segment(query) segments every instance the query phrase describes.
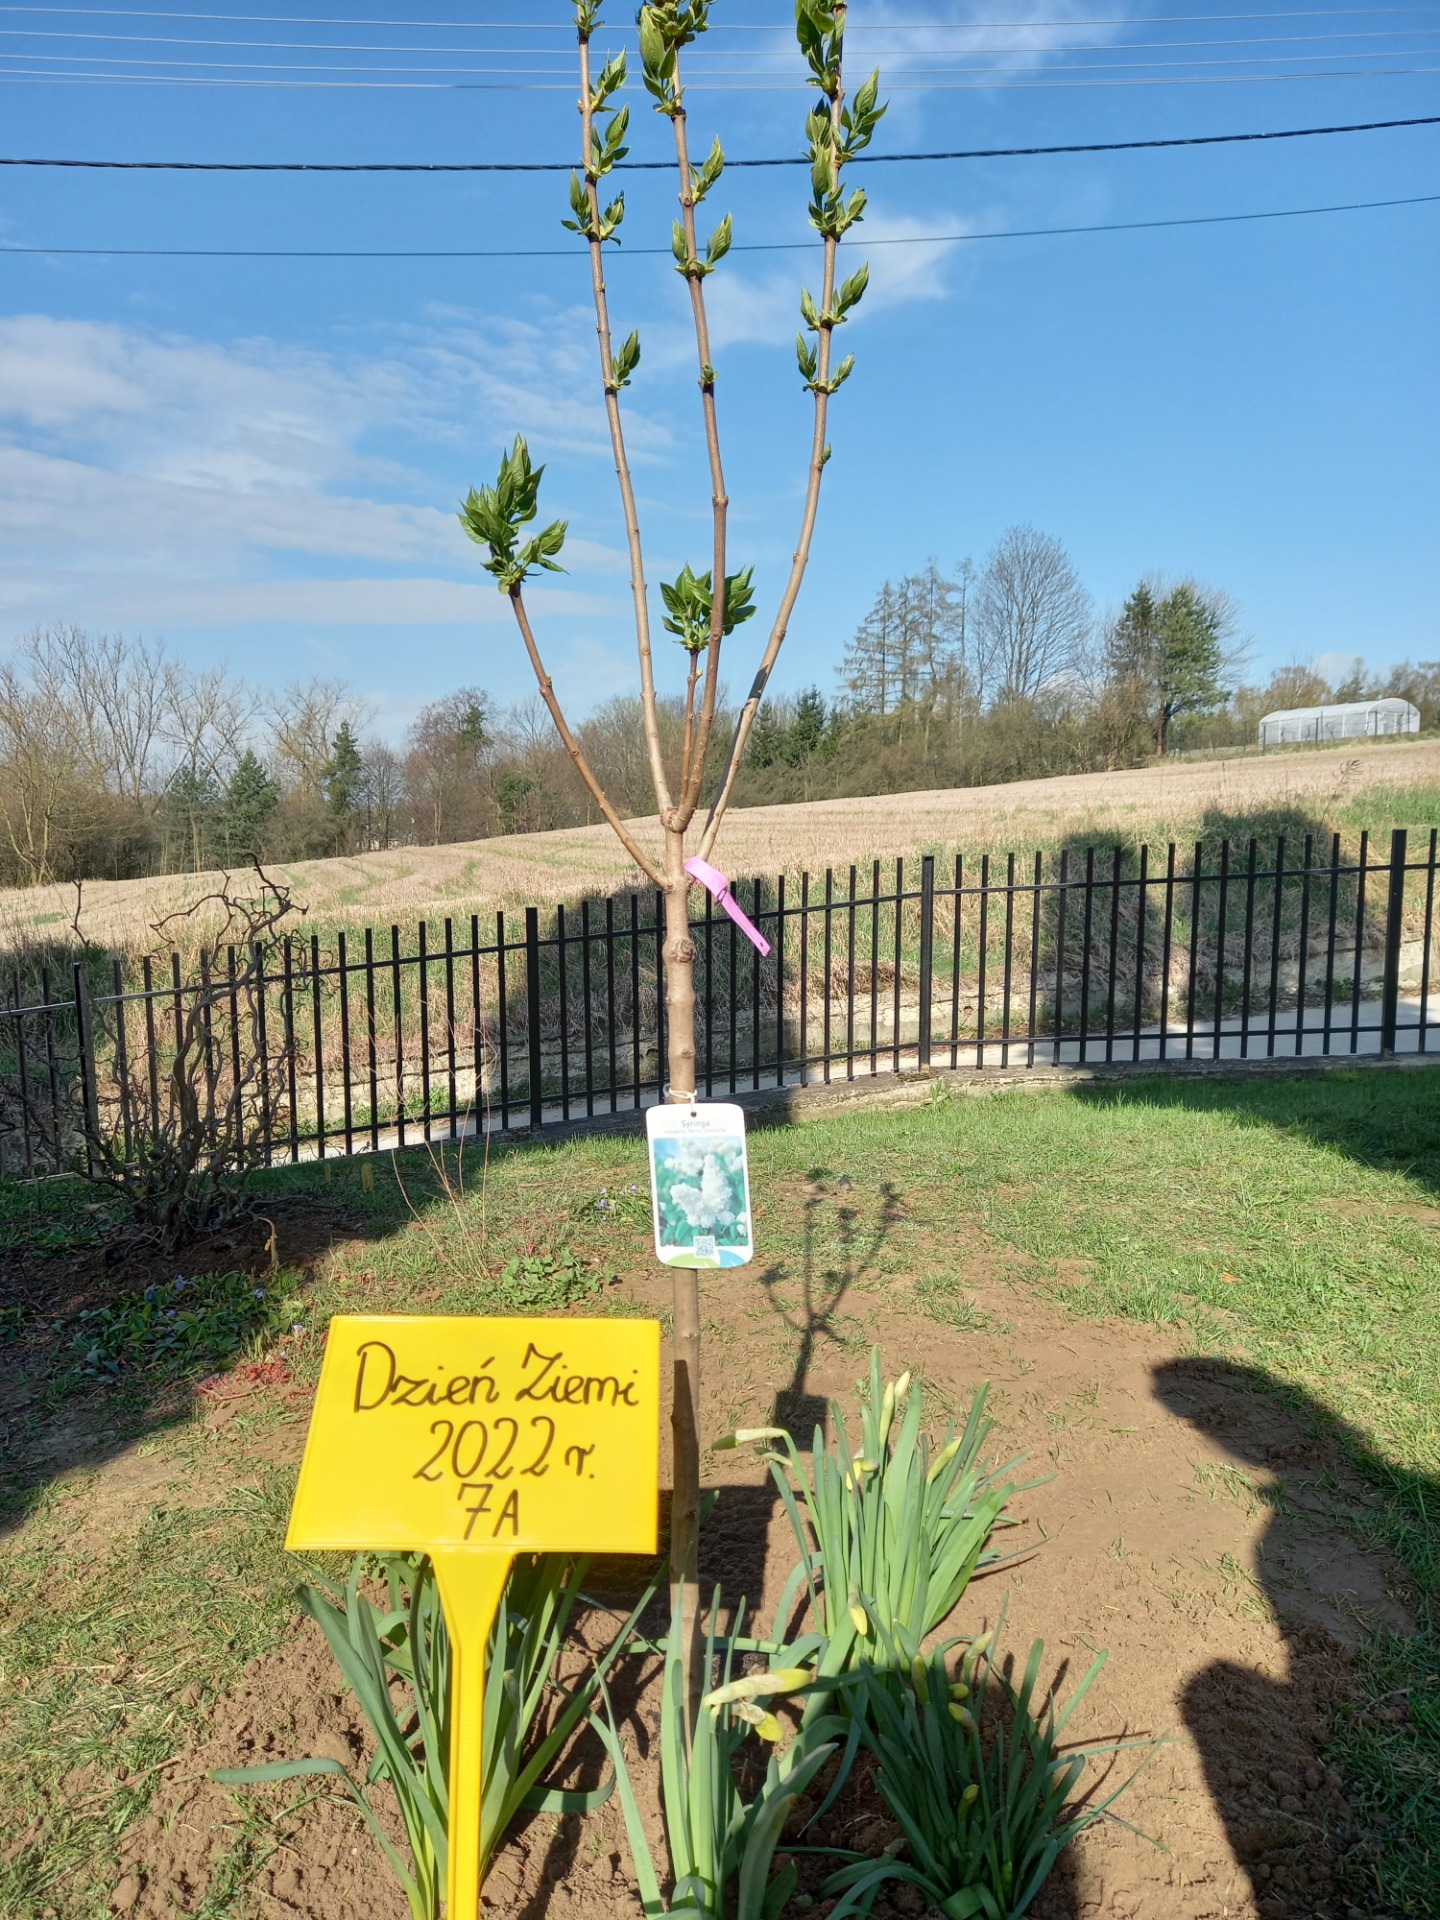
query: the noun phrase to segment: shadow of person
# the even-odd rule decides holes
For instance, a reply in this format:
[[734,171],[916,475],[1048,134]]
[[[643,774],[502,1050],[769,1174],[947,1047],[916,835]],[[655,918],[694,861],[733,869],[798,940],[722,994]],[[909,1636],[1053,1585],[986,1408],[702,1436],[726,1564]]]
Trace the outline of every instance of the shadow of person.
[[[1355,1518],[1377,1508],[1376,1480],[1423,1526],[1426,1513],[1440,1512],[1440,1485],[1378,1459],[1358,1432],[1310,1397],[1256,1368],[1211,1358],[1170,1361],[1154,1370],[1155,1391],[1161,1402],[1245,1466],[1271,1476],[1253,1487],[1269,1513],[1255,1555],[1255,1578],[1285,1645],[1283,1675],[1218,1660],[1192,1678],[1181,1697],[1184,1721],[1199,1750],[1209,1790],[1224,1821],[1235,1857],[1251,1878],[1260,1914],[1316,1920],[1373,1920],[1415,1909],[1387,1903],[1373,1837],[1359,1834],[1339,1773],[1323,1759],[1332,1706],[1354,1694],[1346,1671],[1378,1629],[1414,1634],[1416,1594],[1385,1548],[1365,1544]],[[1382,1704],[1378,1712],[1403,1717],[1404,1703]]]

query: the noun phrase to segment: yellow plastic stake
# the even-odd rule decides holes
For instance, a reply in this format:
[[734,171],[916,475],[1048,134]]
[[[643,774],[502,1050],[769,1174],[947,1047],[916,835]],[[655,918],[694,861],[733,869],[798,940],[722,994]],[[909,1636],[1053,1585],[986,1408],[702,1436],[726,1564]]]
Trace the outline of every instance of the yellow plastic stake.
[[657,1538],[660,1328],[656,1321],[468,1317],[337,1316],[332,1321],[285,1545],[292,1550],[424,1551],[431,1556],[453,1646],[448,1909],[451,1920],[475,1920],[479,1903],[485,1658],[488,1636],[514,1554],[551,1551],[654,1554]]
[[452,1645],[451,1740],[449,1779],[448,1914],[456,1917],[477,1915],[481,1883],[481,1812],[483,1800],[483,1746],[485,1659],[488,1636],[512,1562],[510,1555],[460,1552],[436,1555],[433,1562]]

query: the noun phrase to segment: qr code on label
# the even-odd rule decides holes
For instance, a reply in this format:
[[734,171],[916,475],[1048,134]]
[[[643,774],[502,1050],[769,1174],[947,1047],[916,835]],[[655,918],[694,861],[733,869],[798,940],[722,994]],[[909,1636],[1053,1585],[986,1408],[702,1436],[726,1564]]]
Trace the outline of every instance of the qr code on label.
[[713,1258],[717,1256],[717,1243],[714,1235],[696,1235],[694,1242],[694,1251],[702,1257]]

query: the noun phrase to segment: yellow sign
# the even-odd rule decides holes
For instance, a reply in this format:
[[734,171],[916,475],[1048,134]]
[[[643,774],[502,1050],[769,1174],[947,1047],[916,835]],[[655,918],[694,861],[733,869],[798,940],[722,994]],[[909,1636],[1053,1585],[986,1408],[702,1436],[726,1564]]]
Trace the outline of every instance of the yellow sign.
[[463,1317],[337,1316],[332,1321],[287,1537],[288,1549],[422,1550],[432,1557],[454,1649],[450,1772],[449,1915],[473,1920],[478,1908],[484,1661],[488,1632],[515,1552],[655,1552],[657,1540],[660,1328],[655,1321]]

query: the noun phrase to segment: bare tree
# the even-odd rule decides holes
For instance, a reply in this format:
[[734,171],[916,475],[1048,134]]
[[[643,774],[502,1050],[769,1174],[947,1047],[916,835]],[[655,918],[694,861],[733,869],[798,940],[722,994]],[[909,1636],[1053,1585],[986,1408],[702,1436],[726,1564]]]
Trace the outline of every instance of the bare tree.
[[1024,525],[1009,528],[989,554],[976,587],[973,621],[982,692],[1000,703],[1032,698],[1047,681],[1072,670],[1080,659],[1092,624],[1092,603],[1060,541]]
[[84,761],[84,744],[77,735],[71,711],[53,687],[35,688],[9,664],[0,668],[0,822],[17,872],[26,884],[41,884],[64,874],[77,839],[94,816],[96,799]]
[[[737,714],[713,799],[693,843],[687,839],[699,809],[719,700],[722,643],[754,610],[750,569],[729,572],[728,511],[705,283],[731,246],[732,218],[724,216],[701,245],[696,212],[721,177],[725,158],[718,138],[698,166],[691,158],[681,56],[708,27],[709,0],[655,0],[638,11],[642,83],[673,132],[680,212],[671,245],[689,293],[712,514],[710,566],[662,584],[663,624],[688,655],[679,756],[665,755],[639,516],[624,430],[621,397],[641,361],[638,333],[616,340],[605,277],[604,247],[615,240],[625,214],[623,193],[602,201],[601,186],[624,158],[629,109],[617,103],[627,72],[623,53],[592,72],[592,38],[600,22],[600,0],[576,0],[581,130],[580,171],[571,177],[569,226],[588,246],[599,352],[599,376],[618,481],[629,556],[642,728],[661,842],[649,845],[627,823],[592,765],[555,692],[525,601],[525,580],[536,569],[556,570],[567,527],[556,521],[534,533],[541,473],[518,437],[492,485],[471,492],[461,514],[466,530],[486,551],[485,565],[508,598],[543,700],[583,782],[630,856],[664,896],[669,1098],[680,1103],[695,1099],[694,945],[690,935],[688,854],[711,855],[760,702],[784,640],[808,564],[826,461],[828,402],[852,370],[853,356],[832,365],[833,335],[863,295],[868,276],[864,266],[842,283],[837,276],[839,240],[863,215],[865,195],[841,191],[845,163],[868,144],[879,121],[878,74],[868,78],[847,103],[841,78],[846,0],[796,0],[796,35],[818,97],[806,120],[811,192],[809,215],[823,242],[820,293],[801,292],[800,374],[814,402],[803,507],[793,560],[749,690]],[[694,1270],[674,1268],[672,1598],[692,1714],[698,1697],[699,1294]]]
[[361,782],[362,835],[364,848],[382,851],[408,838],[404,825],[407,787],[404,764],[397,753],[383,741],[372,739],[364,743]]
[[420,841],[434,844],[479,837],[490,824],[484,769],[493,737],[487,697],[480,689],[468,686],[422,708],[409,731],[405,764],[406,782],[413,812],[413,830]]
[[334,736],[347,719],[354,727],[362,716],[362,705],[343,682],[316,678],[306,683],[291,683],[272,703],[268,712],[276,768],[284,785],[306,795],[320,794],[332,756]]
[[95,781],[143,810],[160,781],[158,764],[167,717],[175,707],[179,672],[163,645],[121,635],[91,635],[70,624],[35,631],[22,640],[19,651],[37,694],[68,715],[70,729]]
[[235,680],[222,666],[196,672],[182,671],[171,675],[162,727],[163,737],[176,753],[180,766],[220,782],[229,777],[245,751],[260,704],[256,695],[244,682]]

